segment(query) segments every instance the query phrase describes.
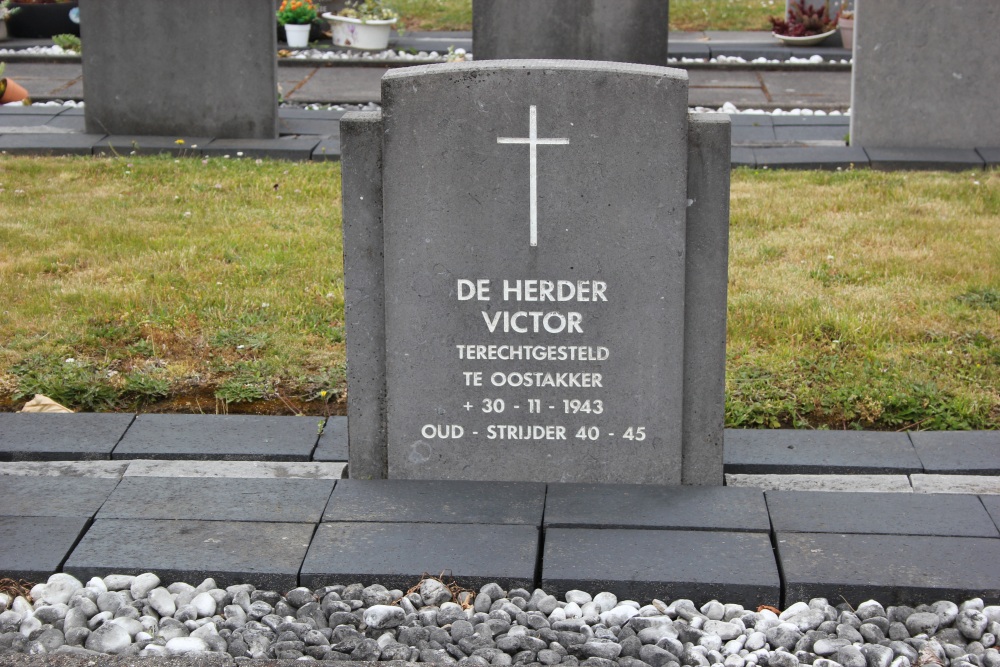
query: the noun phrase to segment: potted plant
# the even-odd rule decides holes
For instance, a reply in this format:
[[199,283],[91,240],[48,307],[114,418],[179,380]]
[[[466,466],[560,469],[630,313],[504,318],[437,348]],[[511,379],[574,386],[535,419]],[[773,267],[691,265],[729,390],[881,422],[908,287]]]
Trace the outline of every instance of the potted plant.
[[21,86],[12,80],[4,77],[6,63],[0,63],[0,104],[7,104],[13,102],[23,102],[28,99],[28,92]]
[[287,45],[291,48],[307,48],[313,21],[317,18],[318,13],[316,7],[311,0],[283,0],[277,12],[278,23],[284,27]]
[[843,45],[846,49],[853,50],[854,17],[854,12],[846,9],[841,11],[838,20],[838,24],[841,34]]
[[788,15],[784,18],[774,17],[769,18],[772,25],[772,35],[787,45],[807,46],[818,44],[836,32],[838,22],[838,18],[830,16],[828,0],[820,8],[806,5],[807,0],[796,0],[789,5]]
[[4,40],[8,38],[7,26],[6,22],[9,17],[16,13],[19,9],[10,7],[11,0],[3,0],[0,3],[0,40]]
[[384,4],[383,0],[365,0],[361,2],[348,2],[348,7],[335,14],[328,12],[322,16],[331,23],[333,45],[364,50],[383,50],[387,48],[391,30],[398,20],[398,13]]
[[77,0],[17,0],[10,3],[11,13],[6,20],[7,29],[10,36],[24,38],[50,38],[55,35],[67,33],[79,36],[79,12]]

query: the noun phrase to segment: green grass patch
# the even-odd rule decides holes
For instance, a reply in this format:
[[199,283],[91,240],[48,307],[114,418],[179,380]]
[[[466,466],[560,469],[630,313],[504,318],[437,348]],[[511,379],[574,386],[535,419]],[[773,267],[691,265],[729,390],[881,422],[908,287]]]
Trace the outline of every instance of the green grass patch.
[[670,29],[676,31],[770,31],[769,16],[782,16],[785,12],[785,0],[671,0],[669,12]]
[[[784,0],[671,0],[669,21],[671,31],[700,31],[707,30],[730,31],[762,31],[771,30],[767,17],[784,15]],[[393,6],[398,10],[406,29],[413,31],[472,30],[472,0],[394,0]]]
[[[6,288],[0,319],[0,405],[12,410],[36,392],[79,410],[136,409],[182,411],[245,410],[270,413],[343,411],[345,367],[339,164],[155,158],[75,159],[0,157],[0,280]],[[1000,250],[995,227],[1000,214],[1000,173],[793,172],[737,170],[732,180],[726,422],[731,427],[804,427],[874,429],[1000,429]]]

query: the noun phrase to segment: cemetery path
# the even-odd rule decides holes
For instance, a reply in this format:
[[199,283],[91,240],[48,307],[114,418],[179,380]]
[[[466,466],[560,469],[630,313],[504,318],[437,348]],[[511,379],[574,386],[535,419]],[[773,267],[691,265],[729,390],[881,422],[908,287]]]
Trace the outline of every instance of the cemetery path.
[[[829,70],[801,72],[714,68],[689,70],[691,105],[718,108],[729,102],[739,108],[784,109],[802,108],[846,110],[850,105],[850,72]],[[331,66],[318,63],[314,66],[279,67],[279,83],[285,100],[297,104],[348,104],[380,102],[380,78],[392,68],[381,66]],[[84,92],[82,65],[77,63],[10,62],[6,74],[27,88],[36,102],[56,100],[82,100]]]
[[0,575],[40,582],[59,570],[80,578],[151,571],[175,581],[198,582],[210,575],[222,586],[243,582],[277,591],[358,581],[408,589],[425,572],[447,571],[465,587],[476,588],[489,581],[558,593],[569,589],[606,590],[635,600],[689,598],[700,604],[711,598],[750,606],[769,604],[782,607],[813,597],[844,598],[855,605],[870,598],[905,604],[980,596],[996,605],[1000,574],[994,566],[1000,554],[1000,434],[993,432],[895,434],[809,431],[726,431],[727,486],[695,487],[342,479],[347,457],[346,417],[332,417],[318,436],[316,418],[204,415],[0,414],[0,529]]

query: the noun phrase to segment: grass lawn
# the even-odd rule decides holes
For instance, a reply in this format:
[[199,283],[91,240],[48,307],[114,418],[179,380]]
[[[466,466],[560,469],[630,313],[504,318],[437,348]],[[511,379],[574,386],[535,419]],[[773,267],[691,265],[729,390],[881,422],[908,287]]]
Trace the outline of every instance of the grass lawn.
[[[0,304],[0,409],[16,409],[36,391],[77,409],[343,413],[344,346],[339,164],[147,158],[86,159],[0,157],[0,281],[6,289]],[[730,426],[826,426],[834,428],[1000,428],[1000,173],[783,172],[741,170],[733,175],[726,420]]]
[[[727,31],[760,30],[769,30],[768,16],[782,16],[785,5],[784,0],[670,0],[670,29],[680,31],[723,30]],[[399,12],[407,30],[421,31],[444,30],[472,30],[472,0],[393,0],[393,5]]]

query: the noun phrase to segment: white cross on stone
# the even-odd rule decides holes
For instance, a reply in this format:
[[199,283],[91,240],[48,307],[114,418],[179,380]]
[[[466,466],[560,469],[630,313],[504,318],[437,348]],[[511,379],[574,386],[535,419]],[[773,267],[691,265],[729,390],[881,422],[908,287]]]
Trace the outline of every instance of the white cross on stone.
[[538,139],[537,134],[537,108],[533,104],[529,109],[529,136],[525,138],[497,137],[498,144],[529,144],[530,198],[530,222],[529,245],[533,247],[537,246],[537,145],[566,145],[570,143],[569,138],[546,138]]

